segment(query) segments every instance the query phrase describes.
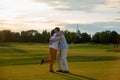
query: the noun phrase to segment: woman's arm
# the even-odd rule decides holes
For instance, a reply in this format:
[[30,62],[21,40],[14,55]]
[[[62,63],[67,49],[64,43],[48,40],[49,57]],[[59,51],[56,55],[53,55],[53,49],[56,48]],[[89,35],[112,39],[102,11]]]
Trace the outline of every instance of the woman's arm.
[[54,38],[50,38],[50,41],[55,42],[57,41],[62,37],[63,33],[61,32],[59,33],[55,33],[54,37],[53,35],[52,37]]

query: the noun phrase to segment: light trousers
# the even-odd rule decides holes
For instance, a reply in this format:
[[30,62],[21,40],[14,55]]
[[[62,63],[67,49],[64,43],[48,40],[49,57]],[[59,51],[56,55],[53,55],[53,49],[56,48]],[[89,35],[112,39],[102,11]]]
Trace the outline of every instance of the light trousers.
[[58,70],[62,70],[64,67],[64,71],[69,71],[67,59],[68,51],[68,49],[64,49],[60,50],[60,51],[58,55]]

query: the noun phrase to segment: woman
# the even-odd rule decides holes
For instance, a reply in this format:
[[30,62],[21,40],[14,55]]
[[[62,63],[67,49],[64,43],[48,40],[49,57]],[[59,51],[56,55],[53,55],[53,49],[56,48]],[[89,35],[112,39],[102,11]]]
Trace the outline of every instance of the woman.
[[41,64],[43,64],[45,62],[50,62],[50,68],[49,72],[53,72],[54,74],[53,66],[54,62],[56,59],[58,47],[58,43],[59,41],[58,40],[54,41],[52,40],[56,39],[56,35],[55,30],[52,30],[50,34],[50,44],[49,49],[50,55],[50,59],[43,59],[41,60]]

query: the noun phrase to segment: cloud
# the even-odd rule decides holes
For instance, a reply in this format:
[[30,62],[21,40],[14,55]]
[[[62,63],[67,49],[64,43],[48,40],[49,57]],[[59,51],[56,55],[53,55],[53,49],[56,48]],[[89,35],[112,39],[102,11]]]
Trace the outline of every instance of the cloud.
[[64,27],[64,29],[67,29],[72,31],[76,31],[77,29],[75,28],[79,27],[77,28],[82,32],[86,32],[91,34],[95,34],[94,33],[103,31],[108,30],[117,31],[120,35],[120,22],[95,22],[97,23],[85,24],[77,24],[79,25],[75,24],[69,24]]
[[[30,29],[48,29],[46,28],[50,29],[49,25],[50,26],[66,26],[64,25],[68,26],[63,29],[75,30],[73,29],[74,26],[76,30],[76,24],[80,24],[79,25],[80,30],[87,32],[93,33],[94,32],[109,29],[118,31],[119,29],[120,31],[120,23],[119,25],[120,20],[119,16],[120,10],[120,0],[1,0],[0,2],[0,29],[5,29],[9,28],[9,29],[18,31]],[[2,25],[4,26],[1,27],[1,24]],[[72,25],[73,27],[71,27]],[[67,25],[68,24],[70,25]]]
[[7,20],[2,20],[1,18],[0,23],[1,24],[2,24]]
[[113,20],[120,21],[120,18],[117,18]]
[[[68,24],[70,23],[61,24],[61,21],[53,21],[49,20],[51,21],[43,21],[41,24],[38,20],[38,23],[37,21],[33,22],[29,21],[25,23],[27,24],[18,23],[20,24],[0,24],[0,30],[7,29],[11,30],[12,31],[18,32],[26,30],[31,30],[31,29],[40,31],[47,30],[49,31],[57,26],[58,26],[62,29],[60,30],[66,30],[66,29],[70,31],[75,31],[77,30],[77,26],[78,28],[81,32],[87,32],[89,34],[95,34],[96,32],[107,31],[105,30],[115,31],[119,33],[120,35],[120,22],[98,22],[86,24]],[[57,25],[52,25],[52,23],[56,24]],[[0,22],[5,22],[1,20],[0,20]],[[46,24],[47,22],[47,26]]]
[[53,7],[55,8],[53,9],[62,10],[76,10],[85,11],[89,11],[96,6],[101,4],[105,4],[106,3],[105,0],[35,0],[39,2],[44,2]]
[[120,0],[35,0],[36,2],[41,3],[41,2],[46,4],[52,7],[54,10],[65,11],[71,12],[76,11],[88,13],[93,13],[104,14],[108,14],[108,13],[113,15],[120,14],[118,13],[120,10]]

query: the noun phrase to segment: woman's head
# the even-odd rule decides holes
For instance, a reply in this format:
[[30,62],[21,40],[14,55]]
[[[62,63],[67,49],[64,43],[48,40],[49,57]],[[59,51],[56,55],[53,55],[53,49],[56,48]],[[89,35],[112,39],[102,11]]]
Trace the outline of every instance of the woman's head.
[[53,35],[55,32],[54,28],[53,30],[51,30],[50,36],[54,36]]

